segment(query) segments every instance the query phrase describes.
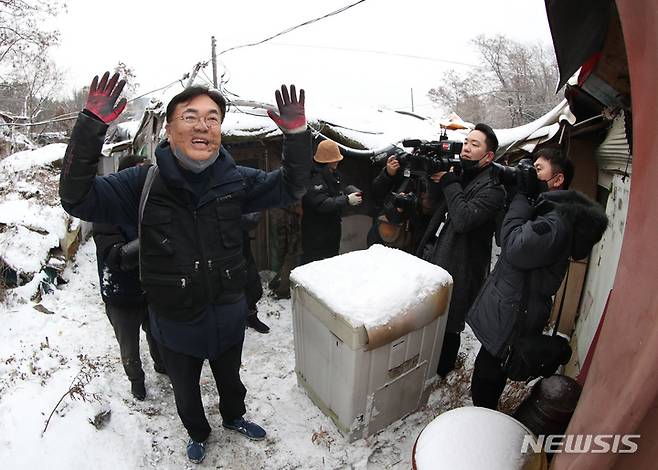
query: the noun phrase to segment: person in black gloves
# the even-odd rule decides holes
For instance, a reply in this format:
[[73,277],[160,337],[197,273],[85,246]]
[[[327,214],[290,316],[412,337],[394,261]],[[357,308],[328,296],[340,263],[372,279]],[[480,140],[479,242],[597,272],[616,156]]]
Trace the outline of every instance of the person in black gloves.
[[329,140],[323,140],[318,146],[313,158],[314,162],[309,189],[302,201],[302,255],[301,264],[324,259],[338,255],[340,246],[342,211],[348,204],[354,206],[361,204],[363,200],[361,192],[356,189],[349,191],[343,185],[337,168],[339,163],[343,158],[336,143]]
[[266,431],[256,424],[244,419],[246,390],[240,379],[241,356],[248,310],[244,295],[246,265],[242,251],[243,233],[240,214],[293,204],[303,196],[308,185],[312,155],[311,136],[306,124],[303,89],[298,97],[294,86],[275,92],[278,109],[267,112],[284,134],[282,168],[268,172],[236,165],[230,154],[221,145],[221,126],[226,110],[226,101],[218,91],[196,86],[186,88],[169,102],[166,109],[166,138],[155,150],[157,166],[129,168],[107,176],[95,176],[107,127],[125,108],[125,99],[117,100],[125,84],[116,73],[111,79],[106,72],[101,79],[93,78],[84,110],[79,114],[66,151],[61,171],[59,192],[62,205],[70,215],[98,223],[133,224],[139,220],[140,270],[142,285],[148,302],[151,332],[159,344],[162,358],[173,387],[178,414],[189,435],[187,454],[190,461],[199,462],[205,457],[205,442],[211,430],[204,412],[199,383],[203,363],[208,360],[219,391],[219,408],[224,427],[255,440],[265,439]]
[[491,166],[498,143],[495,133],[488,125],[480,123],[466,136],[461,153],[461,175],[452,172],[439,172],[430,176],[430,197],[434,202],[435,211],[420,243],[417,254],[424,259],[445,269],[453,277],[453,288],[445,334],[436,374],[444,377],[454,369],[460,346],[460,335],[465,327],[465,317],[489,271],[493,235],[496,225],[496,216],[503,207],[505,196],[504,188],[491,179]]
[[[141,362],[139,345],[140,327],[144,330],[155,370],[164,374],[166,370],[160,356],[157,344],[151,335],[146,300],[139,280],[137,227],[133,224],[118,225],[95,223],[93,227],[93,237],[96,247],[101,295],[105,305],[106,313],[115,333],[124,370],[131,384],[131,393],[138,401],[146,398],[145,377]],[[143,157],[130,155],[122,158],[119,164],[119,171],[143,163]]]
[[[501,253],[497,263],[467,315],[467,322],[482,345],[477,355],[473,372],[471,390],[474,405],[496,409],[507,380],[502,363],[512,337],[518,315],[522,313],[525,317],[519,332],[520,336],[540,335],[549,319],[554,297],[569,266],[569,258],[576,260],[586,257],[595,243],[599,241],[607,226],[607,215],[598,204],[581,193],[568,189],[573,173],[573,165],[556,149],[542,149],[537,152],[535,161],[521,160],[517,165],[516,193],[505,216],[501,231]],[[523,285],[529,281],[524,313],[516,311],[522,300]]]
[[261,212],[255,212],[242,215],[243,231],[243,252],[247,265],[246,269],[247,273],[247,280],[245,288],[245,295],[249,312],[246,322],[247,326],[263,334],[269,333],[270,328],[258,318],[257,302],[262,298],[263,292],[262,283],[251,248],[251,242],[250,231],[254,230],[261,221]]

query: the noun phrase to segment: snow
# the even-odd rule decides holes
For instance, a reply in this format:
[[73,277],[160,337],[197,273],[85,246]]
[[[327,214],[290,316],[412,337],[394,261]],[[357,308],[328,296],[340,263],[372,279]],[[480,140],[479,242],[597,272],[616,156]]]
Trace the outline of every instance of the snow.
[[141,119],[137,120],[126,121],[118,124],[117,127],[120,130],[121,134],[126,136],[130,139],[133,139],[139,129],[141,123]]
[[32,230],[40,231],[44,231],[58,238],[63,238],[67,233],[68,216],[61,206],[48,206],[37,204],[29,200],[18,198],[14,195],[9,195],[6,201],[0,202],[0,223],[8,225],[17,225],[28,227]]
[[[362,144],[370,149],[379,149],[388,145],[398,143],[405,139],[439,140],[441,131],[440,124],[430,119],[425,119],[404,113],[388,110],[353,106],[349,107],[337,106],[315,106],[311,104],[308,111],[309,121],[314,127],[314,120],[322,121],[331,127],[333,131]],[[463,141],[464,133],[448,130],[448,136],[449,140]],[[324,130],[319,128],[320,133]]]
[[22,273],[34,273],[39,271],[46,262],[51,249],[59,245],[59,239],[56,235],[50,234],[43,235],[28,229],[22,226],[9,227],[5,232],[0,233],[0,256],[6,264],[16,271]]
[[268,116],[263,109],[240,107],[231,107],[225,117],[222,127],[222,136],[250,136],[257,135],[261,137],[279,136],[281,132],[274,122]]
[[37,273],[48,260],[49,254],[53,248],[59,247],[61,239],[65,237],[70,218],[59,204],[56,187],[58,179],[58,171],[53,167],[52,163],[63,158],[66,148],[66,144],[52,144],[35,150],[18,152],[0,161],[0,257],[10,268],[19,273]]
[[507,147],[519,142],[546,137],[551,138],[558,129],[554,125],[564,120],[568,121],[572,126],[575,122],[575,117],[571,112],[568,103],[565,99],[544,115],[532,122],[514,128],[498,129],[494,130],[499,142],[499,149],[503,151]]
[[48,145],[34,150],[28,150],[12,154],[0,162],[0,172],[5,172],[10,171],[15,172],[22,171],[34,166],[42,166],[63,158],[67,145],[62,143]]
[[376,244],[365,250],[355,251],[301,266],[294,269],[291,274],[291,280],[303,287],[332,311],[342,316],[354,327],[364,326],[370,328],[386,325],[393,318],[403,312],[410,310],[424,299],[452,282],[451,276],[443,269],[400,250]]
[[[0,306],[0,458],[3,468],[47,468],[55,470],[92,466],[98,469],[164,469],[194,468],[184,455],[187,436],[176,411],[169,378],[155,372],[143,337],[142,350],[148,395],[144,403],[133,400],[120,360],[116,340],[100,297],[94,243],[84,241],[73,261],[68,262],[61,276],[67,282],[42,295],[38,305],[29,300],[47,276],[38,267],[63,262],[47,258],[48,247],[55,246],[70,220],[73,228],[79,221],[68,217],[60,207],[57,192],[58,170],[51,164],[64,156],[64,145],[56,144],[31,152],[21,152],[0,161],[0,222],[4,226],[0,238],[1,256],[19,269],[36,270],[27,284],[6,291],[5,301]],[[247,388],[247,417],[263,425],[269,433],[264,442],[252,442],[221,428],[215,383],[207,364],[202,371],[201,389],[206,411],[213,430],[208,442],[206,465],[213,468],[321,469],[330,468],[373,469],[409,469],[412,448],[418,434],[435,417],[454,407],[470,405],[469,380],[479,345],[469,328],[464,332],[457,370],[433,385],[427,405],[376,434],[349,444],[330,420],[312,402],[296,381],[291,306],[289,300],[276,300],[266,295],[259,303],[259,316],[272,328],[268,336],[247,330],[240,375]],[[417,286],[429,286],[447,279],[440,269],[414,258],[401,261],[402,252],[389,249],[384,252],[371,251],[372,263],[385,261],[398,269],[394,289],[380,271],[362,259],[352,271],[359,285],[351,285],[338,296],[347,302],[349,296],[358,299],[365,292],[389,295],[404,285],[410,301],[424,294]],[[508,387],[502,402],[517,401],[520,388]],[[96,427],[90,423],[103,412],[110,414],[104,425]],[[363,269],[375,271],[367,281],[359,271]],[[344,271],[333,274],[342,283],[347,277]],[[47,430],[43,430],[52,411]]]
[[[404,112],[354,105],[346,106],[308,103],[306,107],[306,115],[310,127],[320,133],[325,132],[327,127],[334,132],[371,150],[377,150],[406,139],[439,140],[442,129],[439,122]],[[240,104],[231,104],[222,123],[222,135],[226,137],[240,137],[263,138],[279,136],[281,132],[267,114],[268,103],[240,102]],[[153,102],[146,110],[144,119],[148,113],[164,115],[166,103],[180,90],[175,86]],[[447,130],[448,139],[461,142],[468,130],[459,131]],[[165,134],[163,128],[158,138],[164,138]],[[142,132],[149,132],[146,127]]]
[[415,457],[418,470],[441,468],[456,470],[486,469],[491,470],[520,470],[531,455],[520,454],[524,436],[533,434],[520,423],[509,416],[489,409],[476,407],[466,407],[451,410],[434,419],[422,432],[417,440]]
[[[113,331],[106,317],[99,292],[94,243],[86,242],[62,275],[69,282],[42,298],[41,304],[55,314],[46,315],[34,309],[32,303],[14,302],[0,306],[3,327],[0,331],[0,458],[3,468],[48,468],[54,470],[84,467],[87,462],[97,469],[169,469],[192,468],[185,455],[186,433],[176,413],[172,391],[168,378],[154,372],[144,337],[141,344],[148,396],[145,402],[135,401],[130,394],[128,381],[123,372]],[[463,337],[458,369],[434,386],[427,405],[375,435],[349,444],[327,416],[316,407],[297,383],[294,368],[294,347],[290,301],[265,296],[259,303],[259,315],[271,328],[270,334],[264,336],[248,329],[245,341],[241,377],[248,390],[246,399],[247,417],[264,426],[269,435],[264,442],[252,442],[222,429],[217,406],[217,391],[207,363],[202,372],[201,389],[207,415],[213,429],[209,439],[204,467],[228,469],[322,469],[337,468],[368,469],[410,469],[412,447],[422,428],[436,416],[452,408],[470,405],[469,379],[479,344],[468,328]],[[41,435],[46,419],[85,363],[96,367],[92,380],[83,388],[86,401],[67,396],[54,414],[45,433]],[[98,430],[88,422],[102,410],[111,410],[106,426]]]

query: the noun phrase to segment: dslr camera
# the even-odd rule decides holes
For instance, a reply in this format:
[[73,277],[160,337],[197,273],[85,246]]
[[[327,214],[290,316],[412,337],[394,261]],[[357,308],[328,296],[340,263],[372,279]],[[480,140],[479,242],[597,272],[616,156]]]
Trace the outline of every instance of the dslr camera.
[[524,158],[519,161],[516,166],[512,167],[501,165],[497,163],[493,163],[492,176],[493,181],[497,184],[501,184],[509,188],[514,188],[519,192],[527,195],[531,198],[535,198],[542,191],[540,182],[537,176],[536,170],[534,167],[532,159],[528,158]]
[[403,210],[413,209],[417,207],[419,203],[418,196],[412,192],[408,193],[399,193],[391,192],[392,200],[393,207]]
[[[492,178],[496,184],[501,184],[508,187],[516,186],[522,177],[527,175],[527,180],[537,180],[537,175],[532,160],[529,158],[523,158],[518,162],[516,166],[507,166],[496,163],[492,163]],[[521,175],[522,171],[526,175]]]
[[462,170],[459,157],[463,144],[460,142],[444,140],[438,141],[426,141],[414,139],[412,140],[404,140],[401,144],[405,147],[410,147],[414,150],[410,153],[400,151],[396,157],[402,167],[408,168],[412,173],[430,175],[440,171],[448,171],[453,168],[458,171]]

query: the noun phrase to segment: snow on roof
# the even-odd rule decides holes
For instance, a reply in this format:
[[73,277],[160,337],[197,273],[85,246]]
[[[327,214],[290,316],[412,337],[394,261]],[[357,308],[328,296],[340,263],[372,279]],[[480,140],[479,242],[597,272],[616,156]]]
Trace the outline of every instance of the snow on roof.
[[121,135],[132,139],[135,135],[139,129],[141,124],[141,119],[137,120],[133,120],[124,122],[118,124],[117,127]]
[[545,137],[552,137],[560,126],[554,127],[561,121],[566,120],[571,124],[575,123],[576,118],[571,112],[568,103],[566,99],[564,99],[550,111],[536,120],[527,124],[513,128],[501,129],[494,129],[499,142],[499,150],[500,152],[517,143],[533,139],[539,139]]
[[[441,129],[439,123],[410,113],[374,108],[331,106],[316,107],[310,106],[308,115],[312,125],[314,121],[331,127],[333,131],[347,138],[360,143],[369,149],[377,149],[400,142],[405,139],[439,140]],[[449,140],[463,141],[465,133],[449,130],[447,132]]]
[[[312,128],[322,133],[328,128],[335,134],[370,150],[375,150],[408,139],[439,140],[441,130],[439,122],[404,112],[368,107],[328,105],[320,105],[307,101],[306,108],[307,119]],[[280,136],[281,132],[267,114],[266,110],[274,104],[237,100],[229,105],[222,127],[222,135],[226,137],[249,138],[259,139]],[[180,86],[173,86],[153,97],[145,112],[163,116],[168,102],[181,90]],[[466,131],[447,130],[449,140],[463,141]],[[164,129],[159,137],[164,139]]]
[[368,249],[348,253],[298,267],[291,272],[291,280],[302,286],[318,300],[334,312],[341,315],[354,327],[364,326],[370,328],[386,325],[390,320],[407,311],[438,290],[452,283],[452,277],[442,268],[399,250],[378,245],[373,245]]
[[263,108],[241,107],[230,107],[222,124],[222,136],[228,136],[243,137],[256,136],[263,138],[281,135],[281,132],[272,119],[270,119]]
[[[332,138],[345,140],[348,147],[350,142],[357,146],[362,146],[369,150],[378,150],[406,139],[438,140],[442,131],[441,125],[455,127],[463,125],[466,129],[453,130],[449,128],[447,134],[449,140],[462,142],[472,124],[461,120],[458,115],[451,115],[447,120],[437,121],[405,112],[367,107],[316,104],[311,101],[306,103],[306,114],[311,127],[322,134],[329,128]],[[239,100],[229,106],[222,128],[222,136],[229,137],[261,139],[279,136],[281,132],[267,115],[266,109],[273,104],[249,102]],[[532,147],[537,143],[552,137],[559,130],[559,121],[566,120],[573,124],[575,118],[570,111],[567,101],[563,100],[545,115],[530,123],[513,128],[494,129],[498,138],[500,153],[518,143],[522,145],[529,141],[534,141]],[[153,100],[147,111],[163,115],[170,99],[182,90],[179,85],[165,90]]]

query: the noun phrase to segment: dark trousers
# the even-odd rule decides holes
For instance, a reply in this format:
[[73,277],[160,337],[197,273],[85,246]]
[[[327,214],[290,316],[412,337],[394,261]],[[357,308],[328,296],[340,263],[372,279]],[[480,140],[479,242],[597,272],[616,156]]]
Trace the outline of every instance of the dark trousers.
[[496,410],[501,396],[506,383],[507,378],[501,367],[501,360],[487,352],[484,347],[481,347],[476,358],[473,373],[471,385],[472,401],[475,406],[484,407]]
[[156,368],[161,367],[162,361],[160,357],[158,345],[150,333],[149,318],[148,311],[146,305],[139,307],[119,307],[106,304],[106,312],[109,320],[114,330],[119,346],[120,354],[124,370],[127,376],[131,382],[144,382],[144,375],[140,355],[140,327],[144,330],[149,348],[150,354]]
[[[162,357],[173,387],[176,405],[179,416],[190,437],[198,442],[204,442],[210,433],[211,429],[205,414],[202,401],[200,387],[200,377],[203,364],[205,360],[173,351],[159,343]],[[219,410],[224,421],[229,421],[243,416],[246,411],[244,401],[246,390],[240,379],[239,372],[241,361],[242,341],[213,359],[209,360],[211,370],[215,379],[219,396]]]
[[437,368],[437,374],[444,378],[450,371],[454,369],[460,346],[460,333],[445,332],[442,348],[439,361]]

